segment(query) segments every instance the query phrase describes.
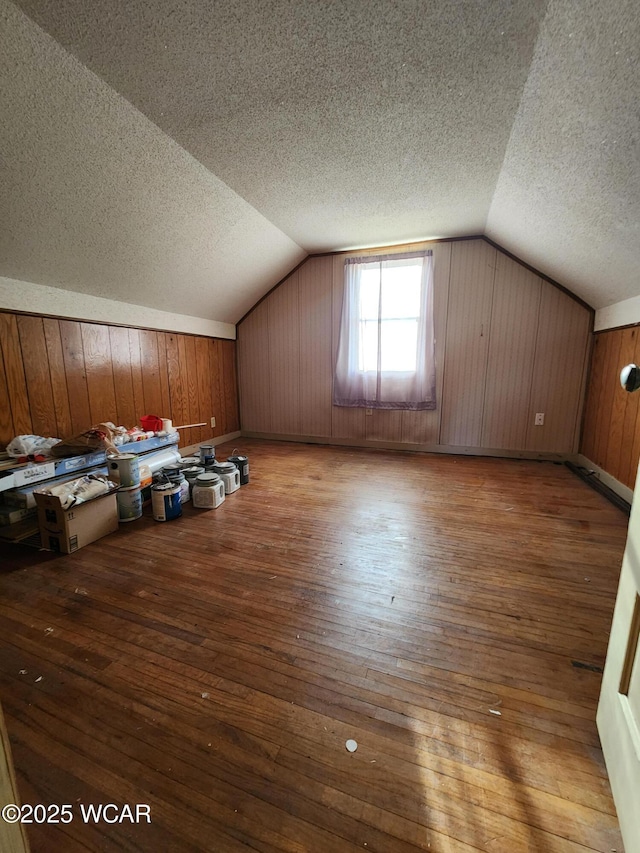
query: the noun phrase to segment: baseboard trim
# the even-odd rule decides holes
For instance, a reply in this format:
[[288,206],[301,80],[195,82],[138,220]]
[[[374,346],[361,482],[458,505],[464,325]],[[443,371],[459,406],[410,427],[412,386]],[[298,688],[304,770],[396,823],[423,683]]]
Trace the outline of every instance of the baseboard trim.
[[530,451],[521,451],[492,448],[487,448],[396,442],[368,439],[359,439],[319,436],[307,436],[284,434],[280,434],[242,430],[242,437],[299,443],[329,445],[429,453],[437,453],[454,455],[487,456],[506,458],[560,462],[564,462],[571,458],[573,454]]
[[570,461],[576,466],[585,470],[589,474],[594,477],[630,505],[633,499],[633,490],[625,485],[609,474],[582,454],[575,454]]
[[199,452],[200,444],[207,444],[217,446],[224,443],[231,442],[241,437],[242,433],[239,431],[234,431],[234,432],[203,441],[199,443],[179,448],[179,450],[182,456],[187,456]]

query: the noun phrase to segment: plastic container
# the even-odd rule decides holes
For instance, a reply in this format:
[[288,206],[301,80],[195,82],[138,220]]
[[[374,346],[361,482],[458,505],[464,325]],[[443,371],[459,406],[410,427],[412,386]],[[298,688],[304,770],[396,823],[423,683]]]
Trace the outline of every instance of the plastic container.
[[202,509],[210,509],[217,508],[225,499],[225,489],[223,481],[216,473],[204,473],[199,475],[193,488],[193,493],[192,498],[194,507]]
[[190,467],[182,469],[182,472],[189,485],[191,491],[191,495],[193,495],[193,490],[198,476],[205,473],[205,469],[199,465],[194,465]]
[[214,472],[220,475],[224,483],[225,489],[225,494],[230,494],[236,491],[240,488],[240,472],[233,462],[217,462],[213,467]]

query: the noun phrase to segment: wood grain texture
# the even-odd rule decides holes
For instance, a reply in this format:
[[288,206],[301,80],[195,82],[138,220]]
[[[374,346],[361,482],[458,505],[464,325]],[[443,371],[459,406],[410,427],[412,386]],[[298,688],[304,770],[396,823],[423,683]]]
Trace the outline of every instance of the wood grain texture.
[[240,425],[237,370],[236,347],[234,342],[220,339],[219,343],[222,351],[223,368],[224,417],[226,434],[240,429]]
[[146,414],[154,414],[144,411],[144,394],[139,329],[129,328],[128,331],[132,382],[135,414],[134,419],[134,423],[139,423],[140,417]]
[[268,300],[265,300],[251,313],[238,329],[241,418],[242,428],[248,431],[265,429],[271,432],[270,379],[269,330],[268,323]]
[[[573,660],[595,668],[603,664],[628,519],[564,467],[546,463],[375,451],[246,440],[252,481],[211,514],[186,507],[182,519],[163,525],[145,517],[68,557],[2,547],[0,566],[28,571],[0,571],[0,686],[21,796],[27,802],[148,802],[153,824],[32,826],[29,833],[33,851],[207,850],[358,851],[461,853],[584,853],[622,848],[594,721],[601,674],[572,664]],[[344,748],[348,737],[359,743],[353,755]]]
[[[21,804],[13,764],[9,739],[4,718],[4,714],[0,705],[0,801],[3,806],[7,804]],[[29,853],[29,846],[24,825],[20,822],[12,823],[0,818],[0,849],[5,853]]]
[[11,403],[8,391],[6,373],[4,365],[4,359],[1,344],[0,346],[0,448],[4,449],[6,445],[15,434],[11,409]]
[[619,378],[620,371],[626,364],[640,362],[640,334],[637,326],[597,333],[594,337],[590,366],[583,431],[580,448],[581,453],[629,488],[634,487],[640,455],[640,402],[638,393],[626,393],[620,385]]
[[[221,341],[202,337],[5,313],[0,312],[0,444],[6,445],[17,433],[30,433],[34,427],[38,433],[65,438],[85,431],[95,424],[108,420],[132,428],[144,413],[171,418],[176,425],[204,421],[208,426],[183,431],[180,436],[181,447],[239,430],[235,341]],[[213,415],[218,420],[215,432],[208,424]]]
[[531,412],[540,412],[545,414],[544,426],[537,426],[529,419],[526,449],[541,451],[553,450],[570,454],[577,452],[578,448],[581,415],[586,378],[591,317],[580,304],[547,282],[542,282],[540,313],[536,343],[536,354],[531,393]]
[[274,292],[267,301],[268,311],[270,391],[271,421],[273,431],[285,434],[300,434],[300,339],[298,293],[298,273],[296,272]]
[[199,430],[199,440],[203,441],[213,433],[209,423],[212,416],[219,417],[215,415],[212,402],[212,386],[209,359],[209,342],[204,338],[194,338],[197,369],[197,395],[199,410],[198,420],[207,424],[205,428]]
[[213,432],[215,436],[224,434],[225,428],[223,384],[223,366],[222,351],[219,340],[209,340],[209,365],[211,390],[212,412],[212,416],[216,416],[216,426]]
[[107,421],[116,422],[118,418],[115,391],[114,379],[108,327],[97,324],[80,323],[91,418],[91,424],[96,424]]
[[[28,393],[16,316],[8,313],[0,312],[0,346],[2,346],[6,386],[12,414],[12,424],[16,434],[32,434],[32,418],[30,410]],[[3,435],[2,439],[6,444],[13,436]]]
[[43,322],[46,344],[51,386],[56,424],[56,436],[63,437],[72,435],[73,431],[71,414],[59,322],[55,319],[44,317]]
[[299,378],[299,428],[301,433],[306,435],[331,436],[331,421],[333,370],[331,313],[328,309],[331,303],[333,260],[330,256],[312,259],[298,270]]
[[35,434],[48,437],[56,435],[57,426],[51,385],[48,355],[42,317],[18,316],[17,322],[31,418],[32,429]]
[[137,422],[132,375],[129,330],[121,327],[108,327],[111,352],[111,358],[117,415],[115,423],[119,425],[133,425]]
[[69,400],[73,435],[89,430],[92,425],[85,365],[84,353],[80,323],[64,320],[59,321],[63,351],[63,356]]
[[530,407],[531,388],[534,367],[542,283],[541,279],[504,255],[497,253],[494,285],[482,428],[482,446],[503,449],[520,449],[525,446],[528,426],[533,417]]
[[168,399],[164,402],[161,388],[158,346],[158,336],[156,332],[147,330],[140,330],[140,347],[143,387],[144,413],[160,416],[162,412],[169,412]]
[[[548,329],[538,337],[537,329],[540,321],[548,325],[548,302],[542,303],[542,278],[483,239],[445,242],[419,242],[399,247],[382,247],[310,258],[270,294],[239,324],[238,341],[243,429],[254,433],[362,441],[372,440],[418,445],[428,449],[436,446],[526,452],[532,441],[544,453],[569,453],[575,450],[585,377],[584,368],[575,387],[567,391],[566,378],[554,365],[572,367],[577,360],[585,367],[584,355],[589,337],[591,312],[546,281],[543,286],[574,303],[575,311],[564,311],[555,325],[567,322],[567,340]],[[435,411],[369,415],[362,408],[326,407],[330,396],[344,291],[344,262],[349,256],[412,251],[427,248],[433,250],[435,271],[434,302],[437,407]],[[552,407],[552,427],[530,434],[534,358],[540,362],[535,369],[537,399]],[[298,300],[284,297],[297,279]],[[298,365],[294,362],[296,326],[299,330]],[[497,271],[499,278],[494,312],[493,279]],[[270,386],[275,380],[277,401],[270,396]]]
[[436,376],[436,398],[437,406],[434,411],[415,412],[409,411],[402,412],[402,432],[399,440],[404,442],[435,445],[439,443],[444,385],[445,344],[447,323],[449,288],[451,269],[451,243],[441,243],[433,245],[434,273],[434,317]]
[[447,445],[476,447],[482,444],[482,427],[494,281],[497,251],[483,241],[466,241],[452,245],[451,277],[445,351],[445,384],[440,442]]

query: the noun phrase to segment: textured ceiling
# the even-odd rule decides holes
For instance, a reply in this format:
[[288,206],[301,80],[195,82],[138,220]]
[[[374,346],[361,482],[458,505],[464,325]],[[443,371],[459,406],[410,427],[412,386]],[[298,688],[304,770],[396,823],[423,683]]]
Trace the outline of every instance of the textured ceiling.
[[[1,61],[10,84],[11,129],[0,128],[0,139],[9,134],[11,183],[2,190],[10,237],[0,234],[0,274],[90,292],[101,286],[110,297],[222,320],[235,319],[306,252],[406,241],[419,238],[484,233],[562,282],[596,308],[640,293],[638,111],[640,27],[635,1],[553,0],[456,0],[446,3],[422,0],[318,2],[314,0],[115,0],[91,4],[83,0],[21,0],[16,4],[65,48],[67,54],[5,0],[0,0],[9,29]],[[175,307],[187,297],[190,311]]]

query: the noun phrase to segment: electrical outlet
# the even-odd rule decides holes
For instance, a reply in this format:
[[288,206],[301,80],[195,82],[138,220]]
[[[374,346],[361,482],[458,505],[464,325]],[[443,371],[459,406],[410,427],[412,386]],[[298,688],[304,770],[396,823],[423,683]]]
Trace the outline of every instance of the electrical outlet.
[[211,424],[211,428],[215,428],[216,424],[216,419],[215,417],[211,417],[210,424]]
[[366,408],[365,413],[366,416],[372,416],[373,412],[373,409],[371,408]]
[[545,417],[544,413],[537,413],[536,412],[535,417],[534,425],[539,426],[545,425],[544,424],[544,417]]

